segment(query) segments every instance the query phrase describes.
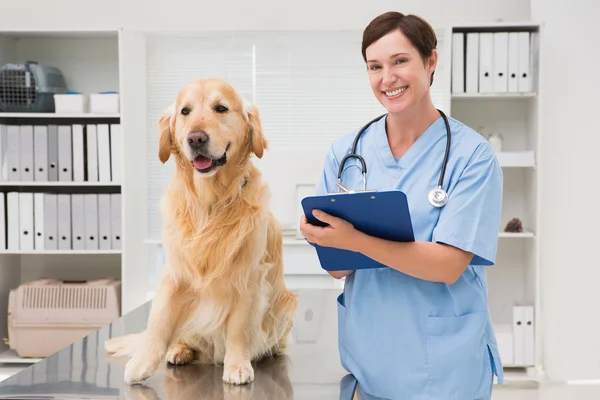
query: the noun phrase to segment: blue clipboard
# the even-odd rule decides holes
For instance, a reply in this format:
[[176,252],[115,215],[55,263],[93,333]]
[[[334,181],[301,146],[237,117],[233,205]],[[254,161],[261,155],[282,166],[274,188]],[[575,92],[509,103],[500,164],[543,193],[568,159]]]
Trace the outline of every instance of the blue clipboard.
[[[320,226],[328,225],[316,219],[312,214],[313,210],[318,209],[352,223],[356,229],[369,235],[388,240],[400,242],[414,242],[414,233],[406,195],[398,190],[345,193],[345,192],[306,197],[301,202],[305,216],[310,224]],[[341,249],[320,246],[309,242],[316,250],[322,268],[329,271],[382,268],[386,266],[360,253]]]

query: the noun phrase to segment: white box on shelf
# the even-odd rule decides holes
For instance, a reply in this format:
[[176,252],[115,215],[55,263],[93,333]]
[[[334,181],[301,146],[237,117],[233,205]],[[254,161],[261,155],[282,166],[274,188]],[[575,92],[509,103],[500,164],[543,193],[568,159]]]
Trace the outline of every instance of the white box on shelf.
[[64,94],[54,94],[55,109],[55,113],[60,114],[82,114],[87,113],[88,99],[86,95],[77,93],[68,93]]
[[119,111],[119,94],[114,92],[103,92],[101,93],[96,93],[90,94],[90,112],[95,114],[118,113]]

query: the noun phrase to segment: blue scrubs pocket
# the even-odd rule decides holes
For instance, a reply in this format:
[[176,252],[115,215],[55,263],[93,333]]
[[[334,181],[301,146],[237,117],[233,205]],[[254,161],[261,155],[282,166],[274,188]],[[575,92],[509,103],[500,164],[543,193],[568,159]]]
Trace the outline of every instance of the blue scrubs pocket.
[[441,399],[452,399],[469,400],[481,397],[489,391],[489,383],[492,378],[491,363],[487,344],[486,327],[488,315],[487,311],[472,313],[456,317],[427,317],[427,364],[429,377],[427,386],[430,398]]
[[346,309],[344,301],[344,293],[342,293],[337,297],[338,327],[338,346],[340,354],[340,361],[343,368],[350,372],[346,362],[346,357],[347,353],[345,337],[346,319]]

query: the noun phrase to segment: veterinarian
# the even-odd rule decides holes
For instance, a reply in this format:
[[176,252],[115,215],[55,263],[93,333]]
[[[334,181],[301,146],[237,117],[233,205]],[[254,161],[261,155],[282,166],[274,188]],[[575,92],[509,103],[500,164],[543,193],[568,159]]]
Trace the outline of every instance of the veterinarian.
[[[393,399],[450,399],[471,400],[491,398],[493,375],[503,382],[503,369],[488,308],[486,267],[495,264],[502,200],[502,172],[492,149],[486,140],[476,132],[455,119],[448,118],[449,133],[444,116],[432,103],[430,89],[438,60],[436,35],[429,24],[418,17],[391,12],[377,17],[364,29],[362,51],[370,84],[376,99],[388,110],[388,115],[369,126],[360,137],[356,150],[364,159],[367,166],[367,189],[384,190],[399,189],[407,195],[416,242],[396,243],[368,236],[354,229],[350,223],[318,211],[314,217],[330,225],[325,228],[310,225],[302,218],[301,229],[308,242],[359,252],[390,267],[330,272],[335,278],[346,277],[344,293],[338,298],[339,347],[342,364],[358,384],[362,398]],[[335,140],[327,154],[319,194],[338,192],[338,169],[344,156],[350,153],[357,131]],[[361,165],[357,159],[350,159],[345,163],[342,182],[345,187],[356,190],[364,189]],[[450,133],[451,139],[442,192],[430,196],[432,188],[437,188]]]

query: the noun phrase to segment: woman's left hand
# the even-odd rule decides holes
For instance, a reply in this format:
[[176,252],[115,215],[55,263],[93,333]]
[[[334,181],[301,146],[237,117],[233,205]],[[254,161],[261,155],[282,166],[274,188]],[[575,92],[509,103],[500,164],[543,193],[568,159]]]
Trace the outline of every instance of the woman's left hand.
[[319,210],[314,210],[313,215],[319,220],[330,225],[326,227],[315,226],[308,223],[305,216],[302,216],[300,224],[300,230],[304,237],[311,243],[326,247],[331,247],[354,251],[360,232],[355,229],[352,224],[340,218],[331,215]]

